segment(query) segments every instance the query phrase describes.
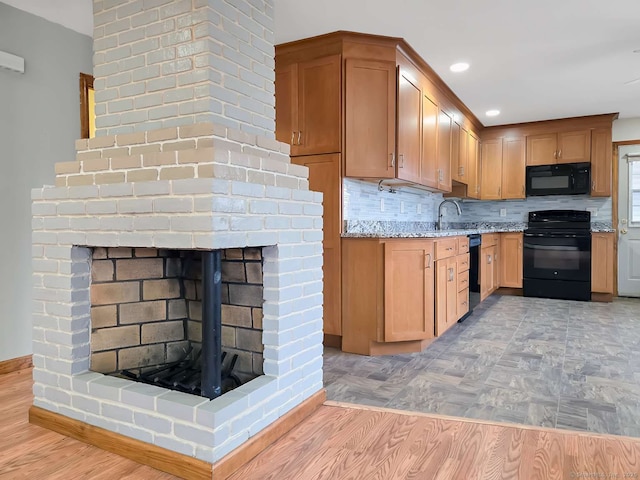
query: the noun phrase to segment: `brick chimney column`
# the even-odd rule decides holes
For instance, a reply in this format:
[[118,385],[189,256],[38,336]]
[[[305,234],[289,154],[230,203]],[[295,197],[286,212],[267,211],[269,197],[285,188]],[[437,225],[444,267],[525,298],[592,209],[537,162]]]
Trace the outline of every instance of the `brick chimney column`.
[[136,132],[203,122],[212,122],[269,138],[275,138],[274,77],[274,0],[94,0],[94,64],[97,136]]

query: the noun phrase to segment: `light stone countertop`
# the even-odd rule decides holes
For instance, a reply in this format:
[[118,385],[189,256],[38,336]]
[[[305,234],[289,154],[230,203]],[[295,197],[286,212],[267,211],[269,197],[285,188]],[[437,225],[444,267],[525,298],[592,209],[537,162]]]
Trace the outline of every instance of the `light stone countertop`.
[[[527,224],[523,222],[481,222],[473,224],[450,223],[441,230],[436,230],[434,222],[395,222],[387,221],[383,222],[371,221],[345,221],[345,231],[342,235],[343,238],[433,238],[455,236],[465,236],[473,234],[517,232],[522,232],[527,228]],[[604,222],[591,222],[591,232],[615,232],[610,223]]]

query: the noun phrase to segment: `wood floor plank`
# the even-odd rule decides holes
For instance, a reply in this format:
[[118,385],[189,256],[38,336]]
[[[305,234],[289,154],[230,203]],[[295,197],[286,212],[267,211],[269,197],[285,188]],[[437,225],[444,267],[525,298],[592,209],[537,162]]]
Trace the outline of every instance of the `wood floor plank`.
[[[591,478],[640,478],[640,439],[555,430],[429,415],[342,405],[320,407],[299,425],[231,476],[229,480],[360,480],[441,479],[480,480],[536,479],[545,480],[575,478],[580,474],[591,474]],[[101,480],[123,479],[136,480],[169,480],[177,478],[28,423],[27,413],[32,401],[30,371],[0,375],[0,479],[36,478],[50,480],[84,479]]]

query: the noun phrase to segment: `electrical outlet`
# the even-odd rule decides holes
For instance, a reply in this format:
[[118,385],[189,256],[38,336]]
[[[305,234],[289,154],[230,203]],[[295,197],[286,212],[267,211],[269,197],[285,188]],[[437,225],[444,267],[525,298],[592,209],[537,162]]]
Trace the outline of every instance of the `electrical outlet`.
[[401,214],[405,213],[405,205],[404,201],[401,201],[400,204],[400,212]]
[[382,197],[380,200],[380,212],[384,212],[385,207],[384,203],[384,199]]
[[507,209],[505,208],[501,208],[500,211],[500,217],[506,217],[507,215]]
[[595,207],[590,207],[586,209],[586,210],[590,212],[592,217],[597,217],[597,215],[598,209]]
[[418,216],[419,215],[422,213],[422,204],[418,203],[416,208]]

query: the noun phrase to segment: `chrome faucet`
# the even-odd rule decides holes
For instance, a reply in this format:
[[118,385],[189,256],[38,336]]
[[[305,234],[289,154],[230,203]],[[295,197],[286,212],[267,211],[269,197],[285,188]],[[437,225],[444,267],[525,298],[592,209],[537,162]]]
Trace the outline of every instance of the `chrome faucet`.
[[436,228],[437,230],[441,230],[442,226],[442,216],[443,218],[442,208],[445,204],[450,203],[452,203],[456,207],[458,216],[462,214],[461,209],[459,205],[456,201],[450,199],[446,199],[440,203],[438,209],[438,218],[436,224]]

